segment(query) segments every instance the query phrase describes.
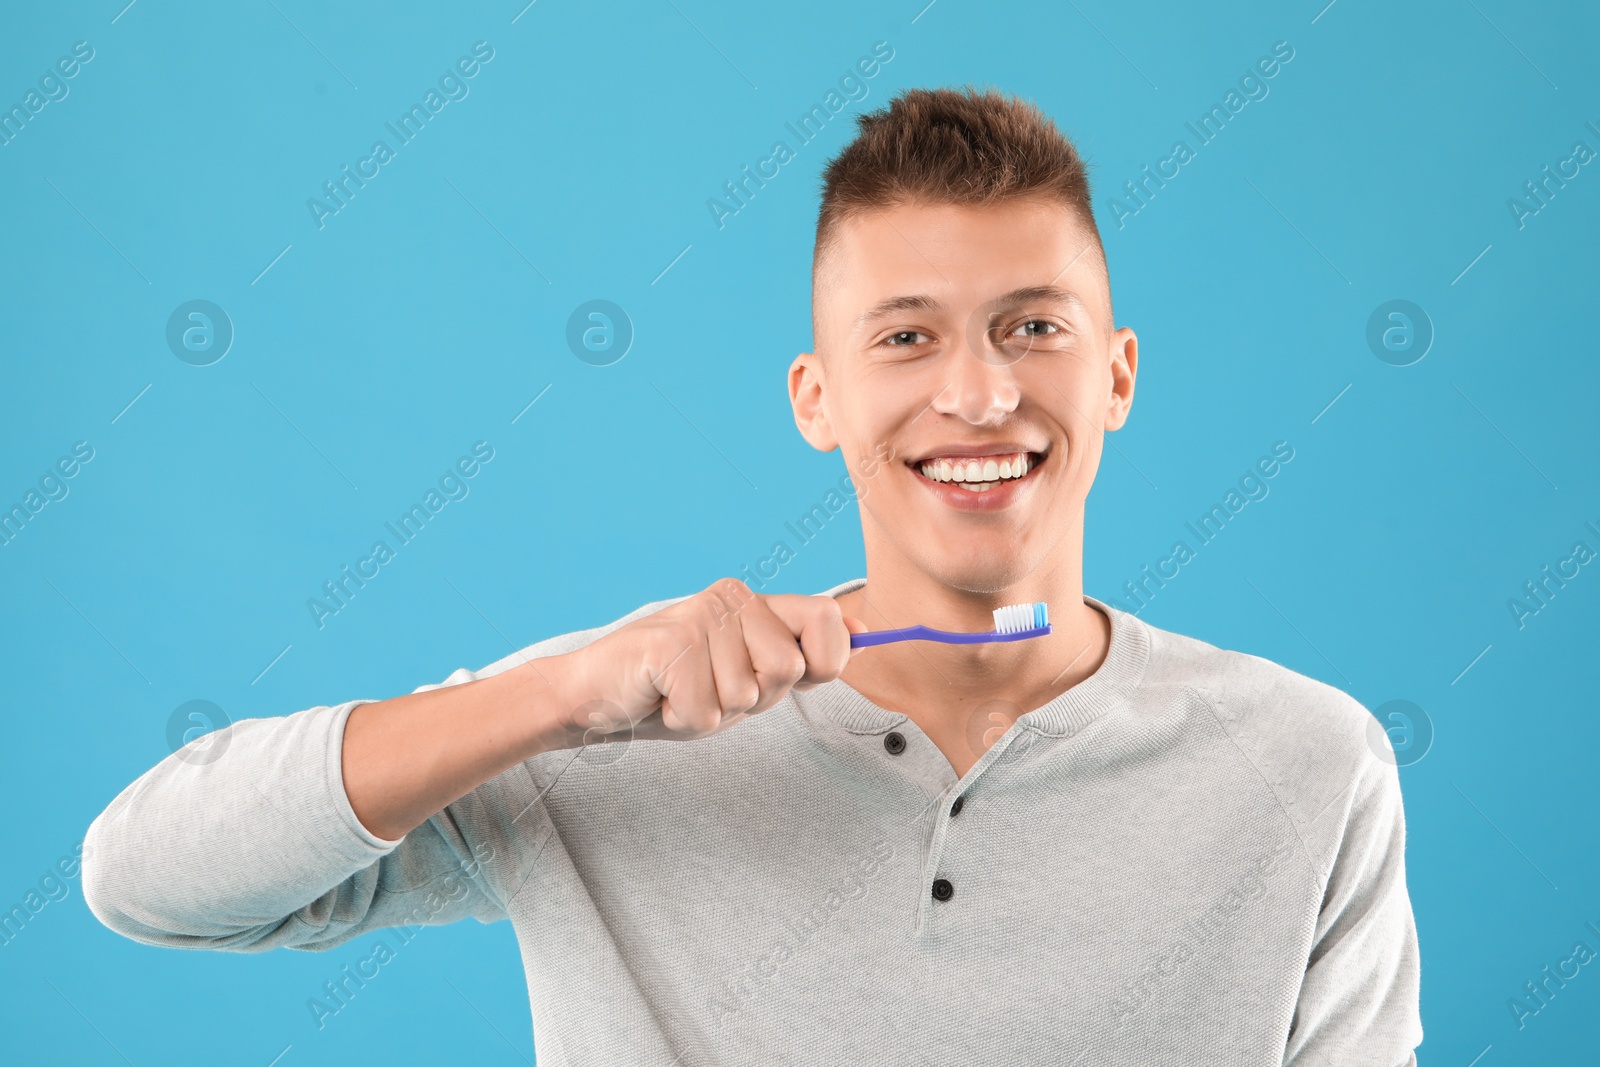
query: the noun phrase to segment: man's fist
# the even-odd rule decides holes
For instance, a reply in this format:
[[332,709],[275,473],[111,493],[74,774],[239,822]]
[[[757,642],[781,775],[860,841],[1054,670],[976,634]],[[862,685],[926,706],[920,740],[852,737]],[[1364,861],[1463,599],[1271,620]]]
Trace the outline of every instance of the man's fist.
[[566,656],[562,687],[569,717],[564,724],[574,747],[598,741],[603,735],[622,734],[643,740],[664,739],[691,740],[716,734],[780,701],[792,688],[802,691],[840,677],[851,655],[850,634],[867,630],[864,623],[844,615],[837,601],[828,596],[758,595],[737,579],[727,578],[684,600],[628,624]]

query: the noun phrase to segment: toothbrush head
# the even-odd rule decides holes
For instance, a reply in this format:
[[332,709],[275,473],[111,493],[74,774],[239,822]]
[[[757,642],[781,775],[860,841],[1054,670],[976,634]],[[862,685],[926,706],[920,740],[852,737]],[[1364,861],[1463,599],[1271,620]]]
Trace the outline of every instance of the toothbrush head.
[[1048,605],[1043,602],[1005,606],[993,611],[996,633],[1013,633],[1044,628],[1048,626]]

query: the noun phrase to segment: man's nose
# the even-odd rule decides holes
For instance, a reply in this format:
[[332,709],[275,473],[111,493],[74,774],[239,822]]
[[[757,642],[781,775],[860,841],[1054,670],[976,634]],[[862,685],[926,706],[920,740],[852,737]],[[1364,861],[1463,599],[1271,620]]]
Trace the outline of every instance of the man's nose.
[[1020,390],[1013,361],[1005,358],[1006,353],[994,345],[983,323],[978,323],[947,350],[946,358],[940,361],[940,369],[945,379],[932,407],[940,413],[956,416],[974,425],[982,425],[998,421],[1016,410],[1020,399]]

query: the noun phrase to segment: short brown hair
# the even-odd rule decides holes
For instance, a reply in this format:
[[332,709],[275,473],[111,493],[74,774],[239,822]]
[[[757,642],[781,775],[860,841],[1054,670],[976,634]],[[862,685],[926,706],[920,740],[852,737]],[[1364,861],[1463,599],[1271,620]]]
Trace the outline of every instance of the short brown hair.
[[858,136],[829,162],[824,173],[813,260],[814,277],[841,220],[870,210],[910,202],[985,204],[1031,196],[1057,200],[1075,210],[1094,239],[1104,269],[1104,247],[1093,215],[1087,169],[1076,147],[1036,105],[993,89],[904,89],[883,108],[857,116]]

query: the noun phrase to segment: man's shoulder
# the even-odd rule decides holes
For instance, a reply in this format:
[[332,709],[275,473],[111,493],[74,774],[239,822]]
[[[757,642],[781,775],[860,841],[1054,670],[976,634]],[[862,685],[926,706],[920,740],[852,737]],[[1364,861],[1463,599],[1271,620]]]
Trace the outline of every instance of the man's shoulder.
[[1255,773],[1274,794],[1322,865],[1330,859],[1314,842],[1333,845],[1363,782],[1383,788],[1394,778],[1394,758],[1386,735],[1364,705],[1344,690],[1257,655],[1217,646],[1199,639],[1146,624],[1150,640],[1150,657],[1143,681],[1144,686],[1187,690],[1199,699]]
[[1186,686],[1201,696],[1225,726],[1294,745],[1323,748],[1330,744],[1364,743],[1365,728],[1372,718],[1366,707],[1344,690],[1264,657],[1218,646],[1191,636],[1145,624],[1150,637],[1150,656],[1143,680],[1149,686]]

